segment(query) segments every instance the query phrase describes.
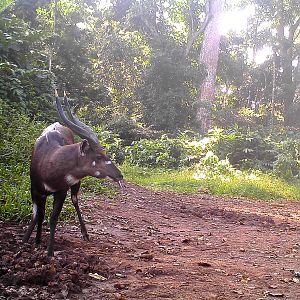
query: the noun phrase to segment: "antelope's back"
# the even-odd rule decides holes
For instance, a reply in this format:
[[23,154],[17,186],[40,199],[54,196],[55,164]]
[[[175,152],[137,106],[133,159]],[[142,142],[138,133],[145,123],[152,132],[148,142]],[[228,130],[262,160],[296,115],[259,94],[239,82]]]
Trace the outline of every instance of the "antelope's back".
[[49,145],[59,143],[61,146],[74,143],[74,136],[72,131],[68,128],[64,126],[57,122],[53,124],[52,124],[45,129],[41,135],[37,140],[35,146],[39,145],[38,144],[46,142]]
[[55,155],[55,151],[63,146],[67,145],[74,144],[74,136],[72,131],[68,128],[64,126],[57,122],[46,128],[38,139],[37,139],[33,149],[31,163],[31,173],[39,173],[39,169],[40,170],[50,161],[52,156]]

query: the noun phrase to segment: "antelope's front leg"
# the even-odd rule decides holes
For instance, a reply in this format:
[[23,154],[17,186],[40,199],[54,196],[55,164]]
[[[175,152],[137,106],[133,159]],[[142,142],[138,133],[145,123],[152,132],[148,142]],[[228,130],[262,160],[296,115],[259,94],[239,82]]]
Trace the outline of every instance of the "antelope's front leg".
[[67,190],[65,190],[54,193],[54,197],[53,208],[50,218],[50,234],[48,248],[48,256],[53,256],[54,252],[54,248],[55,234],[56,227],[59,215],[62,209],[63,204],[67,194]]
[[84,240],[89,241],[89,235],[88,235],[84,220],[83,220],[80,209],[78,204],[79,192],[80,186],[80,182],[78,182],[78,183],[72,186],[71,187],[71,196],[72,202],[76,210],[78,217],[80,223],[82,236]]

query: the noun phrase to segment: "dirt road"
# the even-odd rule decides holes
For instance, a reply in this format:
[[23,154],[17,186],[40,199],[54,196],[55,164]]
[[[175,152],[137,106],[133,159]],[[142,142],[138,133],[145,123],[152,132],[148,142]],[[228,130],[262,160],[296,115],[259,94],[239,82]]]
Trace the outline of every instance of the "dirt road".
[[93,196],[81,205],[91,239],[88,243],[80,239],[80,230],[77,223],[59,226],[56,235],[55,257],[51,259],[45,255],[48,233],[44,233],[43,243],[40,249],[34,249],[32,237],[30,244],[22,245],[21,239],[25,226],[1,223],[0,299],[118,299],[122,300],[139,299],[181,299],[185,300],[200,299],[300,299],[300,202],[266,202],[219,198],[204,194],[190,195],[167,192],[157,192],[127,183],[124,192],[113,199],[108,199],[103,196]]

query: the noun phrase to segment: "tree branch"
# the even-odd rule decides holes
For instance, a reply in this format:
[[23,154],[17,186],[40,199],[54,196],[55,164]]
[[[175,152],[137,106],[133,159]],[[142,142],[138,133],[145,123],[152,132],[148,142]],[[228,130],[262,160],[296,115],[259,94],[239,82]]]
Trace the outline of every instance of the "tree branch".
[[205,30],[207,26],[212,18],[212,17],[211,13],[208,13],[205,18],[204,23],[203,21],[202,25],[199,30],[191,34],[191,36],[187,44],[185,52],[185,57],[187,57],[192,47],[192,46],[196,40]]
[[295,33],[295,32],[299,26],[300,24],[300,17],[298,17],[298,19],[294,22],[296,23],[292,24],[289,30],[289,34],[291,39],[293,39],[293,37]]

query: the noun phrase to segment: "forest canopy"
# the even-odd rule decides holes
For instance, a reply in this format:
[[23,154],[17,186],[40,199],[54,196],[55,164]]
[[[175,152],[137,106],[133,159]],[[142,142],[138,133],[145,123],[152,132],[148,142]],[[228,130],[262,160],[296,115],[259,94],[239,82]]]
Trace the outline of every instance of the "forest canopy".
[[[111,1],[75,0],[35,1],[2,1],[0,27],[0,78],[1,82],[0,96],[12,106],[23,111],[29,116],[38,116],[39,120],[52,121],[55,115],[52,104],[54,86],[67,90],[80,114],[92,123],[113,126],[121,121],[155,130],[173,133],[188,129],[199,130],[196,114],[201,105],[207,105],[211,112],[212,124],[228,128],[233,125],[248,126],[282,124],[288,126],[299,127],[299,73],[300,9],[297,1],[228,1],[222,4],[222,16],[219,27],[228,29],[220,38],[214,98],[203,103],[199,97],[200,87],[208,72],[199,57],[204,38],[205,29],[212,16],[207,7],[212,1],[181,0],[177,1],[145,1],[123,0]],[[228,16],[235,25],[229,30]]]

